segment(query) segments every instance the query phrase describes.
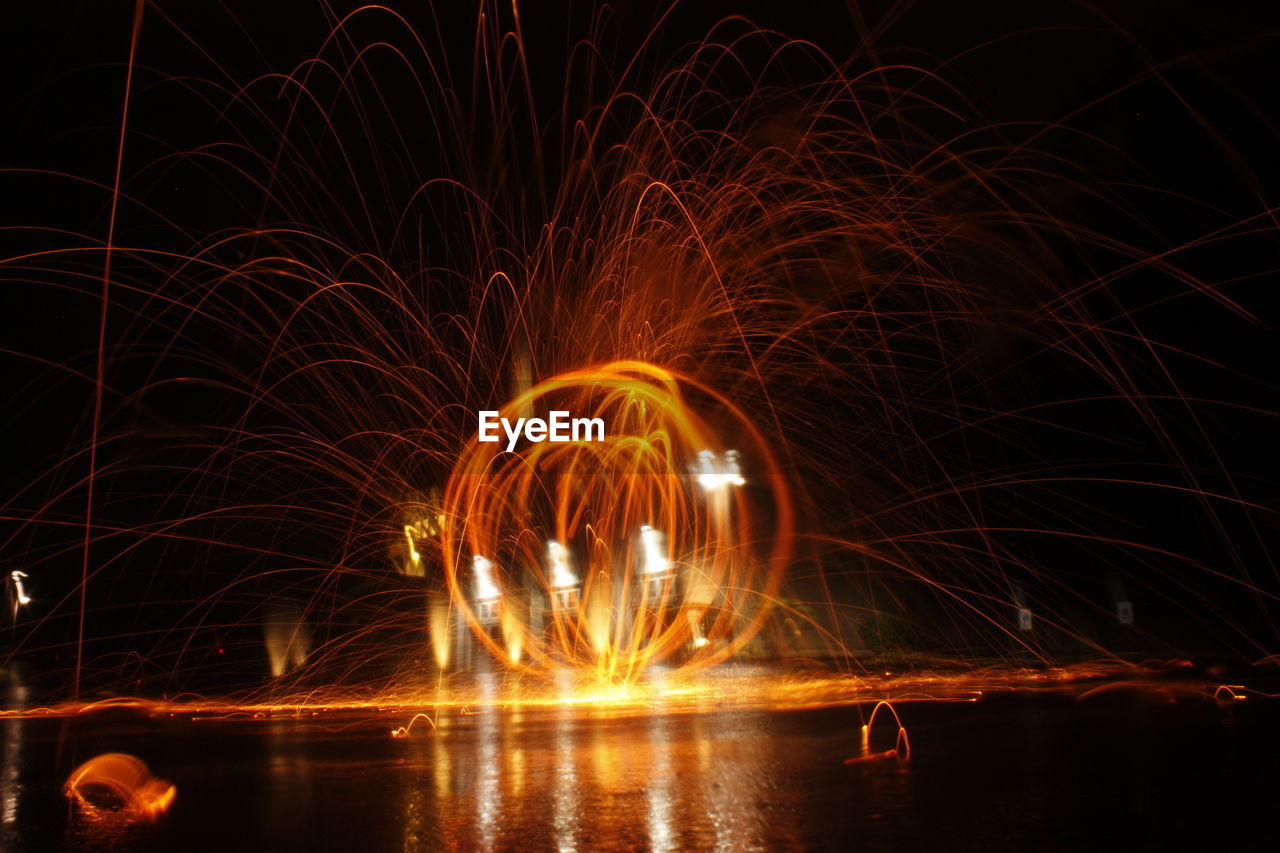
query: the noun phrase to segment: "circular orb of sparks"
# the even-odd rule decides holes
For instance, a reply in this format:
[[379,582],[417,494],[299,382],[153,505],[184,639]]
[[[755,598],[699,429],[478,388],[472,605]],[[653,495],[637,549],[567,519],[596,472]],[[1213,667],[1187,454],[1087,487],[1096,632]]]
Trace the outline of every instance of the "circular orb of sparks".
[[[640,361],[621,361],[556,375],[518,395],[498,412],[508,420],[566,410],[576,417],[601,418],[607,426],[602,440],[524,442],[509,453],[506,442],[472,442],[458,459],[445,491],[446,522],[442,531],[443,560],[453,606],[492,655],[523,671],[549,674],[569,668],[621,683],[637,679],[650,664],[663,662],[691,671],[723,662],[745,646],[760,629],[776,596],[792,551],[793,513],[789,493],[771,448],[749,417],[723,396],[687,376]],[[717,457],[735,462],[731,474],[707,476],[707,462]],[[735,467],[739,458],[751,466],[751,486]]]

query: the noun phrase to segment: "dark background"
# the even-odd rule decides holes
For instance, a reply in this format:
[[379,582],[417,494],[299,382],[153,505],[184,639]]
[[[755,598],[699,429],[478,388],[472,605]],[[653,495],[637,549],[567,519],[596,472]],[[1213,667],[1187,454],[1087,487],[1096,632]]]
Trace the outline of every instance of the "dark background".
[[[1183,394],[1233,402],[1238,408],[1213,406],[1199,423],[1176,405],[1159,415],[1212,491],[1238,494],[1262,509],[1205,504],[1187,495],[1075,486],[1066,497],[1089,504],[1121,534],[1220,568],[1232,581],[1197,572],[1184,589],[1158,574],[1136,598],[1145,636],[1117,641],[1149,653],[1223,654],[1252,661],[1274,650],[1276,455],[1273,448],[1277,364],[1271,300],[1277,256],[1270,211],[1277,185],[1276,81],[1280,12],[1270,3],[1152,2],[1102,4],[997,2],[684,4],[676,7],[645,54],[655,67],[730,13],[811,41],[848,68],[906,62],[937,70],[999,138],[1025,139],[1029,123],[1060,123],[1037,142],[1075,173],[1134,185],[1107,205],[1061,189],[1055,201],[1076,222],[1155,252],[1223,230],[1232,237],[1179,255],[1179,268],[1219,286],[1238,311],[1207,298],[1163,300],[1168,280],[1138,277],[1113,297],[1122,305],[1141,306],[1144,332],[1195,357],[1169,357]],[[119,124],[133,5],[122,1],[19,4],[0,21],[0,168],[12,169],[0,181],[0,257],[105,238]],[[227,128],[193,88],[163,84],[185,77],[239,81],[313,57],[345,4],[279,3],[164,3],[145,12],[124,168],[127,189],[155,209],[123,208],[118,239],[183,252],[188,237],[279,219],[277,213],[230,193],[220,177],[181,167],[149,168],[170,153],[227,137]],[[31,586],[48,606],[79,580],[74,507],[87,462],[59,466],[88,439],[99,310],[92,263],[84,262],[82,277],[64,277],[55,285],[10,270],[0,290],[0,341],[6,408],[0,424],[5,450],[0,487],[5,505],[0,569],[39,565]],[[132,603],[93,614],[89,631],[104,647],[157,647],[164,639],[137,640],[139,627],[182,620],[191,604],[220,587],[218,570],[192,571],[161,585],[140,558],[111,572],[90,598]],[[590,4],[546,3],[525,10],[522,27],[545,148],[555,151],[569,48],[593,19]],[[1161,443],[1116,420],[1113,408],[1074,408],[1069,425],[1109,439],[1101,444],[1063,431],[1033,437],[1028,454],[1083,467],[1162,457]],[[133,453],[227,418],[230,403],[198,382],[196,389],[149,396],[145,405],[107,403],[107,429],[131,423]],[[472,4],[394,4],[445,58],[460,91],[468,90],[475,26]],[[157,469],[111,482],[116,519],[152,519],[158,511],[152,498],[176,488],[181,476]],[[625,3],[610,11],[600,50],[632,56],[658,16],[648,3]],[[1011,406],[1045,384],[1064,400],[1092,386],[1060,365],[1034,368],[999,388]],[[341,218],[353,200],[339,181],[313,215],[356,245],[380,251],[378,229]],[[538,219],[560,164],[530,156],[522,167],[478,175],[480,184],[526,175],[530,221]],[[1084,598],[1104,597],[1106,572],[1081,565],[1090,554],[1048,543],[1042,562],[1067,573]],[[22,645],[67,663],[75,610],[65,599]],[[423,145],[412,165],[385,157],[388,171],[450,172],[450,153]],[[126,390],[152,375],[141,353],[109,367],[112,386]],[[304,542],[281,544],[269,529],[247,529],[246,540],[325,560]],[[1062,261],[1082,272],[1115,259],[1084,255]],[[117,312],[108,329],[108,341],[138,329]],[[239,636],[233,626],[197,641],[208,649]],[[404,115],[408,132],[430,136],[429,118]],[[929,117],[937,137],[960,132],[941,117]],[[200,380],[200,363],[195,358],[171,369]],[[484,109],[476,108],[472,137],[485,137]],[[180,219],[182,229],[160,228],[161,213]],[[387,98],[414,99],[388,82]],[[61,495],[54,512],[40,509],[52,495]],[[374,149],[352,155],[379,161]]]

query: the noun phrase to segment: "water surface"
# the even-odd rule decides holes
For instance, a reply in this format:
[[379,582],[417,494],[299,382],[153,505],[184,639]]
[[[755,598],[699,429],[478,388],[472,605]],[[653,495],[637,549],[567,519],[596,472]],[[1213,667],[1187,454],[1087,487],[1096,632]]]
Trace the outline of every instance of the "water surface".
[[[860,752],[860,726],[870,707],[607,716],[581,710],[492,711],[442,717],[438,730],[417,729],[404,740],[389,735],[405,718],[364,715],[255,720],[152,719],[119,712],[82,719],[3,719],[3,850],[72,849],[270,851],[561,850],[695,850],[1184,849],[1195,844],[1236,845],[1273,835],[1280,714],[1266,699],[1222,708],[1201,700],[1166,703],[1135,693],[1081,702],[1058,696],[1006,695],[959,703],[921,702],[898,705],[911,739],[912,759],[843,763]],[[174,805],[154,825],[126,828],[77,820],[59,791],[64,774],[79,761],[108,750],[133,753],[178,787]],[[874,733],[873,750],[892,747],[892,725]]]

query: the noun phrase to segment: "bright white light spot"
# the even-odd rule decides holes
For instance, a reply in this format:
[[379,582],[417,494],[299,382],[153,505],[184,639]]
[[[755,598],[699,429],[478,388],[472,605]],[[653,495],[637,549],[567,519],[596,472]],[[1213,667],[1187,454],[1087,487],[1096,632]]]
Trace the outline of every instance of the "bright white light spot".
[[662,533],[648,525],[642,525],[640,532],[643,555],[643,573],[650,574],[664,572],[670,568],[670,561],[666,553],[664,537]]
[[414,538],[416,532],[413,526],[407,525],[404,528],[409,552],[412,563],[416,565],[420,562],[421,554],[416,550]]
[[22,579],[29,577],[25,572],[18,570],[11,571],[11,580],[14,584],[16,593],[17,603],[20,605],[25,605],[31,602],[30,597],[26,594]]
[[569,555],[567,549],[556,540],[549,540],[547,544],[547,557],[551,574],[551,586],[557,589],[576,585],[577,579],[569,569]]
[[473,571],[475,582],[476,598],[483,601],[499,598],[501,593],[494,583],[492,577],[492,572],[494,565],[491,561],[480,555],[475,555],[473,559]]
[[693,471],[699,484],[706,490],[710,492],[718,491],[731,485],[740,486],[745,484],[745,480],[741,473],[737,450],[726,451],[723,461],[718,460],[711,450],[703,450],[698,455],[698,463],[693,466]]

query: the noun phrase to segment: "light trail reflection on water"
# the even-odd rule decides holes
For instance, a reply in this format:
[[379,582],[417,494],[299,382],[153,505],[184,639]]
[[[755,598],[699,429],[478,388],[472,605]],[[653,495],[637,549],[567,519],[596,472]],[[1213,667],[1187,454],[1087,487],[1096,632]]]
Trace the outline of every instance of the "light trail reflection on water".
[[647,790],[648,808],[648,833],[651,850],[655,853],[665,853],[678,849],[673,824],[675,818],[672,775],[673,771],[669,738],[669,724],[666,716],[655,716],[649,720],[649,753],[653,758],[652,773]]
[[[8,835],[10,827],[16,824],[18,819],[18,804],[22,789],[19,771],[25,721],[21,718],[5,718],[3,726],[3,762],[0,779],[0,822],[3,826],[5,835]],[[18,685],[10,685],[7,691],[9,704],[23,704],[27,701],[28,689]]]
[[[688,849],[739,850],[763,849],[781,837],[800,838],[793,806],[778,798],[778,772],[787,766],[785,755],[800,756],[794,736],[776,737],[769,712],[702,714],[591,715],[567,707],[556,711],[484,711],[440,719],[436,730],[423,729],[401,742],[406,754],[395,766],[404,823],[400,836],[405,850],[428,849],[486,850],[539,849],[566,851],[614,849],[684,850]],[[832,749],[854,749],[854,737],[838,747],[828,744],[827,763],[839,764]]]
[[570,853],[577,850],[576,833],[580,803],[578,797],[579,782],[576,765],[577,752],[575,747],[573,721],[568,713],[560,712],[556,726],[555,765],[552,771],[554,781],[554,817],[556,846],[563,853]]
[[[388,733],[408,718],[365,713],[222,719],[145,715],[128,708],[74,718],[9,718],[3,772],[4,850],[183,850],[378,851],[892,849],[1035,846],[1069,849],[1160,846],[1231,826],[1243,833],[1269,811],[1269,788],[1249,781],[1280,764],[1280,702],[1243,702],[1223,707],[1203,700],[1155,701],[1150,693],[1115,691],[1082,700],[1064,695],[1010,695],[973,702],[911,702],[896,706],[911,732],[911,760],[893,758],[894,726],[874,726],[864,748],[860,729],[870,716],[870,704],[781,711],[755,708],[681,712],[572,706],[449,708],[397,738]],[[171,809],[153,821],[123,829],[76,822],[61,794],[57,761],[112,750],[132,753],[177,788]],[[1119,810],[1128,816],[1118,833],[1110,816]]]

